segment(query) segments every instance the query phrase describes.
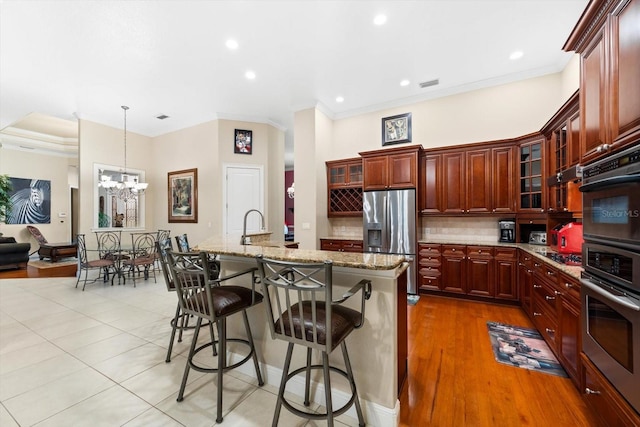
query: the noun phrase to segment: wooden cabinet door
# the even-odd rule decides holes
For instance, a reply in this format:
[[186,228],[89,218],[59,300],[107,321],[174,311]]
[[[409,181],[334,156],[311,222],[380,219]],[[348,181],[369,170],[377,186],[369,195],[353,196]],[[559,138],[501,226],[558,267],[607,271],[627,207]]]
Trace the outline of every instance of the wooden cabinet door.
[[473,257],[469,257],[466,262],[467,266],[467,280],[466,293],[470,295],[486,297],[494,297],[494,276],[493,272],[494,268],[494,260],[489,257],[477,258]]
[[602,28],[590,45],[582,55],[581,66],[580,106],[581,116],[581,144],[583,161],[587,162],[597,157],[600,153],[600,148],[603,144],[608,143],[606,113],[606,40],[604,30]]
[[417,169],[418,163],[418,154],[416,150],[415,152],[389,155],[388,160],[388,178],[387,187],[390,189],[395,189],[416,188],[418,173]]
[[442,169],[442,157],[439,153],[433,155],[425,155],[420,158],[420,169],[419,189],[420,193],[419,198],[419,209],[421,213],[429,214],[430,213],[442,213],[440,199],[442,191],[441,189],[442,183],[441,175]]
[[457,214],[464,213],[465,209],[465,183],[464,178],[465,174],[464,165],[464,152],[453,152],[442,154],[442,167],[443,171],[442,178],[442,189],[441,198],[443,205],[443,212],[448,213]]
[[615,10],[611,16],[610,25],[610,33],[611,37],[609,59],[611,77],[608,79],[611,85],[609,92],[610,120],[611,138],[614,144],[626,144],[635,141],[640,130],[640,33],[638,29],[640,25],[640,1],[636,0],[627,3]]
[[465,154],[466,159],[465,164],[466,175],[465,200],[465,213],[486,213],[491,212],[491,193],[491,149],[477,149],[479,150],[467,151]]
[[363,191],[376,190],[383,190],[387,188],[388,166],[388,155],[380,155],[382,156],[369,157],[363,158]]
[[491,153],[492,159],[491,165],[492,189],[492,213],[514,213],[516,209],[515,206],[515,193],[516,187],[514,161],[514,146],[493,148]]
[[580,136],[580,116],[579,112],[577,112],[569,118],[568,123],[568,162],[569,162],[568,166],[572,166],[581,163]]
[[441,267],[442,271],[441,282],[441,288],[443,291],[457,293],[465,293],[466,283],[467,278],[465,264],[465,246],[459,245],[442,245],[442,263]]
[[559,359],[564,368],[577,386],[579,386],[579,378],[580,342],[581,328],[579,303],[574,303],[571,299],[561,296],[558,307],[558,320],[557,347]]
[[495,248],[495,292],[494,296],[499,299],[518,300],[517,272],[516,249],[504,248]]
[[532,305],[533,272],[527,262],[522,262],[523,258],[521,255],[518,267],[518,285],[520,293],[520,299],[522,307],[525,312],[531,320],[533,318]]

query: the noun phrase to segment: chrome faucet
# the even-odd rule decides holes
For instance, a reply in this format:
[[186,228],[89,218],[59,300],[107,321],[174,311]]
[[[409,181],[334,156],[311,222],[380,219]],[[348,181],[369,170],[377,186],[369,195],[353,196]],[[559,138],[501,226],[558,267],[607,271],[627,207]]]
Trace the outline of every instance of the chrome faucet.
[[262,213],[259,210],[255,209],[251,209],[246,212],[244,216],[243,225],[243,233],[241,237],[241,245],[246,245],[247,243],[246,231],[247,223],[247,218],[250,212],[256,212],[260,215],[261,219],[261,229],[264,230],[265,226],[264,217]]

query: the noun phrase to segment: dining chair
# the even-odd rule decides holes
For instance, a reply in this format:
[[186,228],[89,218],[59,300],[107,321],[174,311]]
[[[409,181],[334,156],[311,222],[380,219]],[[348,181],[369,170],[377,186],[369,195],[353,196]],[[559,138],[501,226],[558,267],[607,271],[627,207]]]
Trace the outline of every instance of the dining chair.
[[[184,373],[177,399],[180,403],[183,399],[190,369],[207,373],[217,373],[217,410],[216,423],[222,423],[223,373],[237,367],[252,359],[259,385],[264,385],[247,314],[248,309],[262,302],[263,296],[255,290],[257,268],[252,268],[214,279],[210,277],[209,258],[206,252],[175,252],[167,249],[168,259],[178,296],[181,309],[184,314],[196,316],[196,323]],[[227,317],[242,312],[247,338],[228,338],[226,328]],[[218,344],[217,368],[210,368],[196,364],[194,358],[200,351]],[[203,320],[216,325],[218,336],[217,340],[196,347],[199,333]],[[248,354],[238,362],[228,365],[227,342],[241,343],[248,348]],[[227,280],[240,278],[247,277],[250,281],[250,286],[231,285],[224,284]]]
[[131,233],[132,245],[129,258],[122,260],[122,264],[128,268],[127,274],[132,276],[134,287],[136,286],[136,275],[140,274],[141,267],[143,271],[144,280],[148,280],[152,273],[155,282],[157,283],[154,266],[156,259],[156,245],[157,233],[153,232],[142,232],[140,233]]
[[[313,420],[326,419],[328,426],[333,426],[333,419],[355,405],[359,425],[364,427],[365,424],[345,341],[351,332],[363,326],[365,318],[365,301],[369,299],[371,294],[371,280],[362,279],[339,299],[333,300],[332,262],[314,263],[290,262],[268,259],[259,254],[257,260],[268,323],[272,338],[287,341],[288,345],[272,426],[277,426],[282,406],[296,415]],[[311,373],[312,369],[321,369],[323,374],[326,412],[320,413],[296,409],[284,396],[287,382],[301,373],[305,373],[305,407],[310,405],[310,391]],[[334,411],[331,396],[330,371],[346,377],[351,387],[351,397],[347,403]],[[307,348],[306,366],[290,371],[292,355],[295,343]],[[329,354],[340,345],[346,370],[329,365]],[[360,290],[361,294],[360,311],[341,305]],[[322,364],[311,364],[312,349],[320,351],[322,356]]]
[[[172,231],[168,230],[158,229],[157,231],[157,235],[156,240],[157,242],[166,241],[164,240],[170,239],[170,232]],[[156,252],[156,261],[155,266],[156,270],[160,270],[161,268],[160,257],[158,252]]]
[[97,243],[97,249],[100,259],[114,260],[114,270],[117,275],[119,282],[122,275],[121,267],[122,267],[121,261],[129,256],[122,252],[121,245],[121,237],[122,231],[118,230],[119,231],[95,231]]
[[[111,277],[111,285],[116,274],[116,266],[113,258],[103,258],[99,256],[99,251],[91,251],[87,249],[86,242],[84,234],[77,234],[77,240],[78,268],[79,269],[76,287],[77,288],[83,272],[85,276],[82,290],[84,291],[87,283],[93,283],[102,278],[104,282],[108,281],[109,274],[113,269],[113,274]],[[88,272],[92,270],[99,270],[98,276],[93,280],[88,282]],[[92,252],[96,255],[96,259],[91,259],[89,255]]]

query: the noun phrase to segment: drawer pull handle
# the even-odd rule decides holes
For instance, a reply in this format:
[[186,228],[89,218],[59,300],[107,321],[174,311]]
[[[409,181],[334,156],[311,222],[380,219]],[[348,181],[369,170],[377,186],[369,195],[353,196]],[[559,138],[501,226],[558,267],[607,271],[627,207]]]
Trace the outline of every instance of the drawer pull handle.
[[542,313],[536,312],[535,313],[534,311],[533,316],[542,316]]
[[545,299],[548,301],[552,301],[556,299],[554,296],[545,296]]
[[543,286],[539,285],[534,284],[533,287],[534,289],[543,288],[541,287]]
[[527,268],[527,273],[530,273],[528,274],[533,273],[533,271],[528,269]]
[[547,275],[550,276],[554,276],[555,274],[555,272],[549,271],[547,271]]
[[558,296],[558,295],[561,296],[563,295],[563,293],[559,291],[554,291],[554,294]]
[[534,263],[535,268],[536,267],[540,267],[542,265],[538,263]]
[[572,288],[574,286],[570,283],[565,283],[565,287],[568,289]]
[[545,331],[550,334],[554,334],[555,332],[555,330],[554,329],[546,328],[545,327]]
[[600,395],[601,393],[601,392],[597,390],[593,390],[587,387],[585,389],[585,393],[587,394]]

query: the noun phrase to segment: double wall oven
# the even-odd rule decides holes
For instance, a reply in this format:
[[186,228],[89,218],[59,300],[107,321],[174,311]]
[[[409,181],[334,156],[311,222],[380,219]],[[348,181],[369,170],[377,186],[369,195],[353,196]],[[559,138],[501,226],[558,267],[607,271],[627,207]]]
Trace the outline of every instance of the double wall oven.
[[635,410],[640,412],[640,142],[628,149],[586,166],[583,171],[583,183],[580,189],[583,193],[583,229],[584,241],[582,258],[584,270],[581,281],[582,315],[582,343],[583,351]]

